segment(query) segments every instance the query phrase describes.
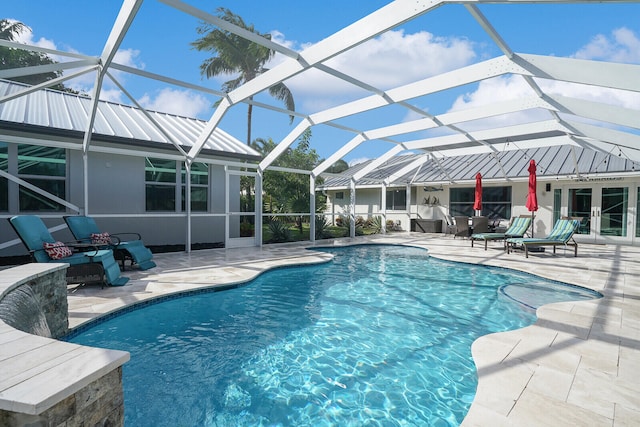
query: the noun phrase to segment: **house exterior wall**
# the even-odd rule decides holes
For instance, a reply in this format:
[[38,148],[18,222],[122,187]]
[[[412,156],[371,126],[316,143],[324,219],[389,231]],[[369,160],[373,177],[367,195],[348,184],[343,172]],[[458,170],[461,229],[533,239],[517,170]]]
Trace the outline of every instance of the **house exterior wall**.
[[[177,210],[169,212],[146,212],[145,157],[95,152],[91,152],[88,157],[88,177],[89,215],[94,217],[100,229],[111,233],[130,232],[139,232],[147,246],[186,245],[187,225],[186,213],[180,211],[180,186],[176,185]],[[224,165],[209,164],[208,212],[195,212],[191,219],[191,244],[221,244],[225,242],[225,206],[226,198]],[[84,210],[83,154],[76,150],[66,150],[66,201]],[[34,212],[21,211],[13,199],[17,199],[17,184],[9,181],[9,211],[4,213],[5,218],[21,214],[32,214],[40,216],[49,228],[64,225],[63,216],[77,214],[70,209],[65,212],[38,211]],[[23,255],[27,253],[8,221],[0,222],[0,238],[5,247],[0,249],[0,257]],[[51,233],[55,239],[65,242],[74,241],[71,233],[65,227]],[[230,176],[230,187],[239,193],[239,176]],[[11,148],[8,156],[17,155],[17,149]],[[239,204],[238,200],[233,202],[237,211]]]
[[[640,176],[629,176],[627,177],[593,177],[589,179],[550,179],[538,178],[537,188],[538,210],[534,214],[533,229],[536,237],[548,235],[554,225],[554,190],[561,190],[561,201],[559,207],[559,215],[564,216],[568,215],[569,191],[577,189],[590,189],[593,193],[593,206],[583,219],[591,221],[592,233],[578,234],[573,236],[578,242],[605,243],[640,244]],[[417,185],[412,188],[410,214],[405,211],[386,211],[385,220],[400,221],[403,230],[410,230],[410,219],[442,219],[443,232],[447,224],[445,218],[450,212],[450,188],[474,187],[473,183],[469,183],[438,186]],[[605,227],[604,211],[607,207],[601,206],[600,192],[607,188],[619,188],[627,188],[628,193],[625,236],[610,236],[599,232],[599,226]],[[511,217],[533,214],[525,207],[528,193],[528,181],[523,179],[515,181],[497,181],[483,182],[483,188],[511,186]],[[380,188],[357,189],[356,210],[360,214],[372,211],[380,214]],[[328,214],[339,211],[348,211],[348,190],[339,190],[327,189],[326,193],[329,201],[327,210]],[[335,192],[344,191],[345,197],[340,204],[335,203]],[[504,218],[503,226],[511,218]]]
[[[355,215],[365,218],[380,215],[380,204],[381,202],[380,189],[372,188],[374,189],[357,189],[356,195]],[[342,215],[343,216],[349,215],[351,209],[350,204],[350,190],[331,191],[327,192],[327,198],[325,214],[332,223],[335,224],[335,219]],[[336,199],[336,193],[343,193],[343,199]]]

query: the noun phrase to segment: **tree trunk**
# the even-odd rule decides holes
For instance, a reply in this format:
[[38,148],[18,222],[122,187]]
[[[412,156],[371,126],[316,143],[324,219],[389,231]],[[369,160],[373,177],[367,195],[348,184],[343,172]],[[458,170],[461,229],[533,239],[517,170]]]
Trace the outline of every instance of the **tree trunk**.
[[[251,141],[251,135],[252,115],[252,107],[253,107],[251,103],[248,104],[247,117],[247,145],[250,145]],[[250,97],[249,100],[251,101],[254,97]]]

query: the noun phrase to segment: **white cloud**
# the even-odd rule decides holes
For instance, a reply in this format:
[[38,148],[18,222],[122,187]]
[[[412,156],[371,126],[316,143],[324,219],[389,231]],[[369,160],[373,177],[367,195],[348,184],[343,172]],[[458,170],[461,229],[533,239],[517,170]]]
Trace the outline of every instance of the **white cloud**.
[[164,88],[153,95],[145,94],[138,102],[144,107],[150,110],[190,117],[199,117],[206,113],[210,113],[211,109],[211,102],[201,95],[192,91],[184,90],[177,90],[169,88]]
[[[535,96],[535,94],[522,77],[516,75],[499,77],[482,81],[477,86],[476,91],[465,93],[457,98],[449,111],[468,109],[506,100]],[[586,45],[572,56],[579,59],[601,60],[631,63],[640,62],[640,41],[633,32],[625,28],[613,30],[610,38],[601,34],[597,35]],[[633,109],[640,109],[640,94],[615,89],[550,80],[536,78],[535,80],[542,90],[547,93],[593,101]],[[533,121],[551,117],[546,113],[537,109],[484,120],[463,125],[465,129],[495,127]]]
[[[17,36],[15,40],[17,42],[36,46],[51,49],[56,49],[56,44],[51,40],[47,39],[43,37],[37,40],[34,39],[34,35],[30,27],[24,26],[24,31]],[[13,22],[19,22],[12,19],[8,19],[8,21]]]
[[[114,57],[114,62],[123,65],[139,69],[145,69],[145,64],[139,59],[141,51],[134,49],[122,49],[117,51]],[[103,85],[101,90],[100,99],[102,100],[120,103],[124,102],[125,96],[108,76],[103,81]],[[82,93],[91,93],[95,83],[95,72],[91,72],[65,82],[66,85]],[[126,83],[128,74],[112,68],[108,73],[122,85],[126,87]]]
[[[399,86],[468,64],[476,56],[473,43],[466,39],[437,37],[425,31],[411,34],[400,30],[388,32],[327,61],[326,65],[375,87],[383,89],[387,89]],[[315,111],[358,96],[365,96],[369,93],[319,70],[311,69],[285,82],[296,98],[305,100],[302,110]],[[285,42],[282,36],[278,35],[275,40],[291,48],[292,44]],[[284,59],[280,56],[274,59],[274,64]]]
[[[140,69],[144,69],[145,65],[140,59],[140,51],[135,49],[119,49],[114,56],[114,62],[131,67]],[[42,37],[36,40],[31,27],[25,27],[24,31],[16,38],[16,42],[22,43],[55,50],[59,50],[55,42],[52,40]],[[65,82],[65,85],[81,93],[91,93],[95,83],[95,72],[90,72]],[[105,78],[103,84],[100,96],[100,100],[122,103],[124,95],[113,83],[109,78]],[[111,69],[110,72],[122,85],[126,79],[126,73]],[[51,54],[47,55],[55,61],[60,62],[70,61],[68,57]],[[76,68],[71,70],[63,70],[63,75],[76,71]],[[70,48],[69,52],[79,53],[77,50]]]
[[629,63],[640,63],[640,40],[634,32],[628,28],[622,27],[612,31],[610,35],[599,34],[593,37],[589,43],[577,51],[574,55],[575,58],[582,59],[602,60],[614,62]]
[[123,97],[124,94],[117,88],[113,88],[111,89],[103,87],[100,93],[100,100],[105,101],[117,103],[122,103]]
[[[511,76],[503,76],[480,81],[475,91],[466,93],[457,97],[449,111],[449,112],[481,107],[492,103],[514,99],[525,98],[536,95],[533,91],[521,76],[517,75]],[[526,111],[502,116],[498,116],[474,122],[468,122],[461,125],[464,129],[469,130],[485,128],[506,126],[518,123],[528,122],[541,119],[540,111],[536,111],[532,115],[532,111]],[[550,118],[547,113],[546,118]]]

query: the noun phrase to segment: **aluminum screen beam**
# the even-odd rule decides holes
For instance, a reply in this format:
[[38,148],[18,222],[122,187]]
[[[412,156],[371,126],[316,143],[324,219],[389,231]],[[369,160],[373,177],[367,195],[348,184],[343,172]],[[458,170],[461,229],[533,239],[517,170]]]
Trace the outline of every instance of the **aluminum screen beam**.
[[[220,105],[210,120],[210,125],[205,127],[205,131],[199,137],[189,153],[189,158],[193,159],[201,149],[208,136],[205,132],[212,132],[217,125],[229,106],[233,105],[257,94],[276,84],[280,83],[315,65],[323,62],[397,26],[442,5],[442,1],[414,0],[396,0],[317,43],[302,51],[296,59],[290,58],[277,66],[251,80],[228,94],[228,106]],[[287,137],[290,145],[298,135],[293,138]],[[310,119],[312,123],[317,123],[314,119]]]

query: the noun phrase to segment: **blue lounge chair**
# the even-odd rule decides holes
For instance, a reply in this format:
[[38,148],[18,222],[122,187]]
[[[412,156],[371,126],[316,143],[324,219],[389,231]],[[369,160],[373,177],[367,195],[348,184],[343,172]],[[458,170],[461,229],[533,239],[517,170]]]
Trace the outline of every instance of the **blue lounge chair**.
[[507,239],[507,251],[510,252],[510,248],[513,248],[517,246],[522,246],[525,251],[525,255],[528,259],[529,246],[553,246],[553,253],[555,254],[556,250],[556,246],[560,245],[565,247],[570,246],[574,246],[574,256],[577,257],[578,243],[573,239],[573,235],[578,228],[580,223],[580,220],[568,219],[560,219],[555,224],[549,235],[543,238],[511,238]]
[[58,262],[70,264],[67,270],[67,283],[89,283],[96,282],[113,286],[123,286],[128,282],[129,278],[120,276],[120,269],[111,250],[90,249],[87,244],[83,245],[84,252],[75,252],[78,246],[73,244],[65,244],[54,240],[41,218],[33,215],[20,215],[9,218],[10,223],[26,247],[35,262],[44,263]]
[[485,251],[489,240],[505,240],[509,238],[522,238],[530,226],[531,222],[531,217],[516,217],[508,229],[503,233],[476,233],[471,236],[471,245],[473,248],[475,240],[484,240]]
[[[115,257],[122,263],[122,269],[124,269],[126,260],[130,260],[132,265],[136,263],[141,270],[146,270],[157,266],[152,260],[153,254],[144,244],[139,233],[121,233],[113,234],[101,232],[94,219],[87,216],[65,216],[64,219],[71,232],[78,241],[82,243],[91,243],[110,248],[114,251]],[[134,240],[123,241],[120,236],[133,236]]]

